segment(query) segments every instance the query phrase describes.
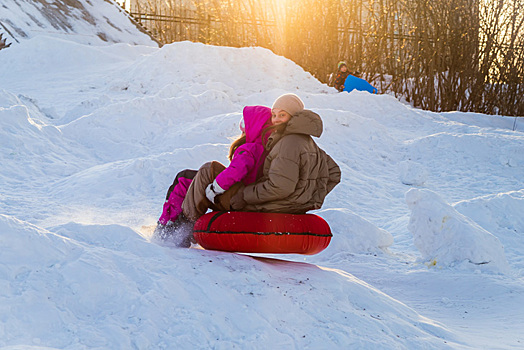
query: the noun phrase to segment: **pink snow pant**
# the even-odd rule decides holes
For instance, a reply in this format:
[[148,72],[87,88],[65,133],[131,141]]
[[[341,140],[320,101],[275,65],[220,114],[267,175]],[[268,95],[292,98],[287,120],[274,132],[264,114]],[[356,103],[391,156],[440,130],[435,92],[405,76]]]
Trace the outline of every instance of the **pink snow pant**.
[[166,225],[169,221],[174,222],[182,211],[182,203],[186,195],[188,189],[197,172],[196,170],[191,170],[187,169],[178,173],[175,179],[167,192],[166,199],[163,206],[163,210],[158,222],[163,225]]

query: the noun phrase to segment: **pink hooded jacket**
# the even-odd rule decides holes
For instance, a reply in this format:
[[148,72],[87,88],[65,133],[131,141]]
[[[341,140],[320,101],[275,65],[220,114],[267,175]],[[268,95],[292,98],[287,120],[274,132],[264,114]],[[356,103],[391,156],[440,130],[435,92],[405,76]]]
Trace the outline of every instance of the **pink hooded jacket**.
[[[263,106],[246,106],[243,111],[246,139],[246,143],[240,146],[236,149],[231,162],[229,166],[218,175],[216,179],[221,188],[225,190],[229,189],[234,183],[241,181],[246,185],[253,183],[257,178],[258,173],[262,171],[262,167],[267,154],[264,147],[261,136],[262,130],[271,123],[271,109]],[[170,221],[174,222],[182,210],[181,206],[190,185],[197,171],[188,169],[178,173],[163,206],[163,211],[158,221],[161,224],[166,224]]]
[[234,184],[241,181],[246,185],[253,183],[257,178],[258,173],[261,169],[267,154],[262,139],[261,135],[264,128],[270,125],[271,121],[271,108],[263,106],[246,106],[243,111],[246,137],[246,143],[238,147],[235,151],[232,159],[230,165],[217,176],[216,181],[222,189],[227,190]]

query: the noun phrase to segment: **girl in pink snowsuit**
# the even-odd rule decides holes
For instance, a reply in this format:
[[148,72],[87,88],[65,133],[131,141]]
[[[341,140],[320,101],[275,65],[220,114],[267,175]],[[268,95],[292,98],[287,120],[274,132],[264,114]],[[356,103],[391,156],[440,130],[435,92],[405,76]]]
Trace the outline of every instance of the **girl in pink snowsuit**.
[[261,173],[263,164],[266,156],[265,145],[268,135],[262,136],[264,129],[271,125],[271,109],[264,106],[246,106],[243,111],[243,118],[240,124],[242,135],[232,143],[229,156],[231,163],[227,168],[219,162],[215,161],[206,163],[197,171],[187,169],[178,173],[172,185],[168,191],[162,214],[159,219],[155,234],[162,239],[173,238],[175,245],[189,247],[192,236],[192,224],[210,208],[214,210],[231,210],[229,200],[241,186],[253,183]]

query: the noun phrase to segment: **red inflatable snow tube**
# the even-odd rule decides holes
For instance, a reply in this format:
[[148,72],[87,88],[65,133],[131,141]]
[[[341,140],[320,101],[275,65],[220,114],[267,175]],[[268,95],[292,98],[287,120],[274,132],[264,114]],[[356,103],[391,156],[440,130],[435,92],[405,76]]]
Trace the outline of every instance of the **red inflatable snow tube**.
[[194,225],[194,238],[204,249],[234,252],[257,253],[294,254],[314,255],[322,251],[329,245],[332,235],[329,225],[325,220],[315,214],[292,214],[249,212],[210,212],[199,218]]

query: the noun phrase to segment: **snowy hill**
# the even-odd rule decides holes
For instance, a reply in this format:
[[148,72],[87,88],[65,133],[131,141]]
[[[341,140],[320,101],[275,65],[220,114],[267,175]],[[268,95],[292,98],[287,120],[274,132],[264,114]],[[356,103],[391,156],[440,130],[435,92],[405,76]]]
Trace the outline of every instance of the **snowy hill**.
[[[0,349],[388,349],[521,349],[524,345],[524,154],[524,121],[517,121],[517,131],[512,131],[515,119],[466,113],[433,113],[413,109],[386,95],[372,95],[362,92],[340,93],[320,83],[290,61],[261,48],[225,48],[185,42],[158,47],[122,44],[93,46],[58,38],[37,36],[0,52],[0,256]],[[142,227],[156,223],[166,190],[179,170],[199,167],[204,161],[217,160],[225,163],[231,137],[237,136],[242,106],[256,104],[270,105],[283,92],[295,92],[324,119],[324,133],[318,142],[341,166],[343,178],[317,213],[328,221],[335,235],[329,248],[315,256],[292,255],[256,257],[197,249],[178,249],[153,243]]]
[[0,7],[0,33],[4,33],[8,43],[17,43],[38,36],[52,36],[85,44],[98,45],[105,45],[109,43],[125,43],[154,46],[158,46],[157,42],[139,25],[113,0],[76,0],[72,1],[64,0],[5,0]]

